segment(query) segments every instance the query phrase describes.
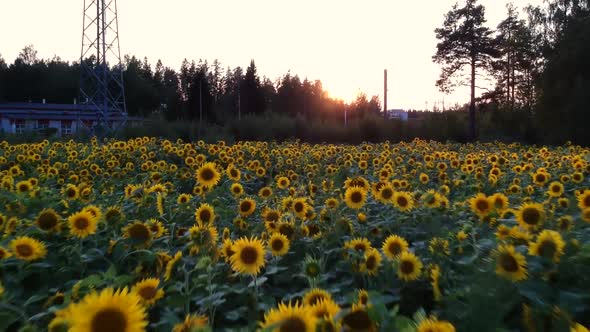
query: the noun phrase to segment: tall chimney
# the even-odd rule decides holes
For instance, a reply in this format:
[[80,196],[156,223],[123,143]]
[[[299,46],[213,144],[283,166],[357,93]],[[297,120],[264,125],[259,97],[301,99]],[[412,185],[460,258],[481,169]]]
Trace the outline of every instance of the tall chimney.
[[384,72],[384,100],[383,113],[386,118],[387,116],[387,69],[385,69]]

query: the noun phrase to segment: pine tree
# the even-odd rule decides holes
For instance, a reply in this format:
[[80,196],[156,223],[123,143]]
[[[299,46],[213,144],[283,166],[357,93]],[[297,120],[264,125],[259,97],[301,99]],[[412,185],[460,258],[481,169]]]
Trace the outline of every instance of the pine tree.
[[[466,0],[465,6],[460,8],[455,4],[445,16],[443,27],[435,29],[436,36],[439,41],[436,54],[432,57],[434,62],[443,66],[440,78],[435,84],[445,93],[451,92],[456,85],[470,85],[469,127],[470,139],[476,139],[475,112],[475,99],[476,79],[478,71],[490,69],[492,59],[497,53],[493,42],[492,31],[483,25],[486,21],[484,6],[476,4],[477,0]],[[465,84],[462,80],[452,80],[462,73],[466,66],[470,69],[470,77],[469,84]]]

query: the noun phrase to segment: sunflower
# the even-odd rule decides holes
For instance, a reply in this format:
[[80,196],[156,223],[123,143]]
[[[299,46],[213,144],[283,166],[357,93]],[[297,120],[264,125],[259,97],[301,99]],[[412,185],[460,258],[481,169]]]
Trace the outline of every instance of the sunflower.
[[328,208],[333,209],[335,209],[338,205],[339,203],[337,199],[335,198],[329,198],[325,200],[325,204]]
[[244,192],[243,186],[239,183],[233,183],[230,187],[230,191],[232,194],[233,195],[237,197],[241,196]]
[[337,315],[340,310],[340,308],[337,303],[336,303],[330,299],[319,299],[316,303],[311,306],[311,311],[314,316],[319,319],[325,319],[330,320]]
[[346,189],[345,194],[345,202],[348,207],[355,209],[359,209],[363,207],[366,201],[367,191],[361,187],[354,186]]
[[32,188],[32,186],[29,181],[25,180],[17,183],[15,188],[18,194],[19,193],[24,193],[29,192]]
[[177,204],[187,204],[192,199],[192,195],[188,194],[180,194],[177,199]]
[[432,209],[439,207],[441,205],[442,197],[441,195],[433,190],[429,190],[424,194],[422,195],[421,199],[425,206]]
[[394,190],[391,184],[387,183],[378,190],[375,198],[379,201],[384,204],[387,204],[391,202],[393,198],[394,194]]
[[509,206],[509,201],[508,197],[501,193],[496,193],[490,197],[490,199],[495,210],[501,212],[506,210]]
[[389,235],[383,243],[382,248],[384,255],[390,259],[393,259],[403,252],[408,250],[408,244],[406,240],[396,235]]
[[122,212],[120,207],[116,206],[109,206],[104,213],[105,219],[108,223],[115,223],[123,220],[124,216]]
[[164,290],[158,288],[160,280],[155,278],[148,278],[136,283],[131,290],[131,291],[139,296],[144,304],[148,307],[154,305],[156,301],[164,297]]
[[538,171],[532,175],[533,181],[536,185],[540,186],[544,186],[547,181],[549,180],[550,176],[549,174],[543,171]]
[[206,328],[208,323],[208,319],[206,316],[198,315],[187,315],[182,323],[178,323],[173,327],[172,332],[190,332],[196,330],[198,331],[203,328]]
[[279,221],[281,217],[281,213],[279,210],[269,209],[265,209],[262,214],[263,219],[265,223],[269,223],[270,222],[275,223]]
[[258,196],[264,199],[266,199],[272,196],[273,192],[271,187],[266,186],[266,187],[261,188],[258,193]]
[[221,174],[216,170],[216,164],[211,162],[207,162],[200,167],[197,171],[197,180],[200,185],[210,188],[214,186],[218,183],[221,178]]
[[181,260],[182,256],[182,252],[178,251],[174,256],[172,259],[167,262],[165,271],[164,280],[167,281],[172,277],[172,273],[174,272],[174,268],[177,263]]
[[68,184],[63,190],[63,193],[68,200],[74,200],[78,198],[79,196],[79,188],[72,184]]
[[371,248],[365,252],[363,264],[361,268],[361,271],[367,272],[368,275],[372,276],[376,275],[381,264],[382,257],[378,250],[373,248]]
[[560,197],[564,192],[564,187],[562,183],[558,181],[553,181],[555,182],[551,182],[548,189],[548,195],[551,197]]
[[45,245],[41,242],[33,238],[26,236],[21,236],[12,240],[9,245],[12,251],[16,258],[27,261],[32,261],[43,258],[45,257],[47,252]]
[[515,251],[515,248],[511,245],[500,245],[496,250],[496,272],[497,274],[513,281],[514,282],[522,280],[527,278],[526,262],[525,257],[521,254]]
[[314,288],[307,291],[303,297],[303,305],[308,306],[312,306],[318,303],[319,301],[324,300],[328,300],[332,301],[332,297],[330,293],[322,289],[318,288]]
[[417,327],[416,332],[456,332],[455,328],[450,322],[446,321],[440,321],[435,318],[428,318],[421,321]]
[[144,331],[148,323],[145,309],[141,304],[141,299],[138,295],[128,292],[127,288],[115,291],[113,288],[106,288],[99,293],[93,292],[87,295],[78,303],[71,305],[67,317],[70,326],[69,331],[74,332],[85,332],[89,331],[96,332],[102,331],[107,332],[139,332]]
[[268,241],[268,245],[271,250],[272,255],[275,256],[283,256],[289,251],[290,243],[287,237],[284,235],[280,233],[274,233],[274,235],[273,233]]
[[40,212],[35,221],[39,229],[46,231],[54,231],[59,229],[60,225],[61,219],[59,215],[55,210],[51,209],[45,209]]
[[240,215],[244,216],[248,216],[254,213],[254,212],[256,208],[256,203],[253,199],[249,198],[244,198],[246,199],[241,200],[238,208]]
[[581,216],[582,220],[588,223],[590,223],[590,206],[589,208],[585,208],[581,213]]
[[300,305],[299,303],[291,304],[280,303],[277,308],[270,309],[264,316],[264,322],[259,324],[262,330],[272,327],[274,327],[270,332],[315,332],[317,319],[314,315],[311,308],[306,306]]
[[89,212],[98,222],[102,216],[102,212],[100,208],[94,205],[90,205],[85,207],[81,210],[84,212]]
[[416,280],[420,276],[423,265],[419,258],[412,253],[408,251],[404,251],[398,256],[397,261],[398,265],[397,274],[399,278],[403,280],[408,281]]
[[68,217],[68,222],[71,234],[76,237],[83,238],[96,233],[97,225],[97,221],[90,212],[83,210],[72,215]]
[[516,218],[521,227],[531,230],[532,229],[537,229],[543,222],[545,218],[545,213],[544,209],[542,205],[537,203],[524,203],[516,212]]
[[282,176],[278,178],[276,182],[277,183],[277,187],[281,189],[285,189],[290,186],[290,182],[289,178]]
[[257,275],[262,267],[265,265],[264,254],[264,244],[256,238],[240,238],[233,243],[232,249],[234,253],[230,258],[231,266],[233,270],[241,274]]
[[559,233],[551,230],[544,230],[538,235],[537,240],[529,245],[529,255],[541,256],[552,260],[557,263],[564,252],[565,243]]
[[578,204],[578,208],[579,206],[580,210],[583,210],[590,207],[590,190],[584,190],[582,193],[577,196]]
[[356,238],[345,242],[344,247],[344,249],[350,249],[358,251],[367,251],[370,247],[371,249],[371,244],[369,240],[366,238]]
[[365,310],[364,306],[360,306],[353,304],[350,312],[342,317],[342,324],[344,327],[344,331],[354,331],[373,332],[377,331],[377,328],[375,322],[374,323],[369,315],[369,313]]
[[296,214],[295,215],[301,219],[304,219],[307,211],[310,208],[307,202],[306,198],[301,197],[294,199],[294,200],[291,206],[292,211]]
[[158,238],[162,236],[168,232],[168,231],[163,224],[163,223],[155,219],[151,219],[147,221],[147,225],[150,230],[152,233],[153,238]]
[[202,226],[212,224],[214,221],[216,216],[214,210],[214,209],[211,205],[204,203],[205,204],[201,204],[199,208],[195,211],[195,219],[197,223],[198,224]]
[[403,191],[398,191],[394,193],[393,201],[393,205],[399,210],[403,212],[411,211],[414,207],[414,198],[411,193]]
[[123,233],[123,237],[132,240],[133,244],[140,247],[149,245],[150,241],[151,241],[153,236],[151,230],[147,224],[140,221],[136,221],[129,224],[122,229]]
[[232,164],[230,164],[226,169],[226,173],[229,178],[234,181],[239,181],[241,177],[241,173],[239,169],[237,168]]
[[364,289],[359,289],[357,292],[356,296],[358,305],[361,306],[368,306],[369,304],[369,293]]
[[476,196],[470,199],[470,207],[473,212],[482,219],[489,215],[494,207],[493,201],[483,193],[478,193]]
[[443,239],[438,237],[435,237],[430,240],[428,249],[432,254],[439,255],[449,255],[450,253],[448,240]]

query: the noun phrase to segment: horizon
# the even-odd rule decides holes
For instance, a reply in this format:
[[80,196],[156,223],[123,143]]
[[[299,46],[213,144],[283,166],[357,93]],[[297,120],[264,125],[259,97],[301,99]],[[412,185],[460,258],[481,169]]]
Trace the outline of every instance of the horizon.
[[[403,109],[432,110],[436,103],[440,109],[443,100],[446,107],[457,104],[462,105],[468,100],[468,87],[460,87],[447,96],[439,91],[435,84],[441,70],[431,59],[437,44],[434,29],[441,26],[445,15],[456,1],[445,0],[431,4],[429,11],[420,11],[419,21],[403,13],[421,9],[419,4],[395,4],[382,0],[373,0],[370,5],[360,7],[349,3],[339,3],[337,7],[331,6],[332,1],[316,4],[309,0],[289,5],[292,17],[306,18],[305,24],[275,26],[284,22],[280,4],[265,0],[253,5],[229,0],[204,3],[205,11],[220,13],[205,16],[204,27],[233,22],[224,28],[202,35],[198,27],[191,24],[189,17],[196,5],[185,0],[175,0],[173,4],[157,7],[135,0],[118,2],[121,55],[133,55],[141,59],[147,57],[153,68],[159,58],[165,66],[178,70],[183,59],[212,62],[218,58],[223,68],[240,66],[245,69],[252,58],[255,62],[260,77],[266,76],[274,82],[288,72],[303,79],[320,80],[330,96],[350,103],[360,91],[370,97],[377,94],[383,106],[383,70],[388,69],[388,109]],[[38,52],[39,58],[46,59],[56,56],[67,62],[79,61],[82,20],[82,2],[70,0],[58,4],[27,0],[5,5],[9,12],[22,13],[33,6],[39,9],[26,17],[38,23],[22,27],[22,15],[10,15],[0,22],[0,29],[5,31],[14,26],[21,28],[18,34],[8,35],[0,53],[7,63],[12,63],[24,46],[32,44]],[[539,5],[543,0],[501,1],[479,0],[486,8],[487,27],[494,28],[506,15],[506,3],[513,2],[520,12],[528,4]],[[52,15],[45,15],[50,11],[59,11],[65,17],[56,25]],[[245,26],[239,19],[242,13],[255,19]],[[339,17],[325,18],[334,9],[338,10]],[[186,43],[185,39],[202,38],[200,43]],[[233,41],[239,28],[240,36],[254,36]],[[146,23],[163,17],[161,25]],[[219,10],[229,6],[236,10],[228,13]],[[180,17],[176,19],[167,18],[174,13],[179,13]],[[349,24],[359,18],[364,19],[360,24]],[[413,31],[412,36],[398,31]],[[381,42],[389,38],[395,42]],[[177,31],[176,38],[169,38]],[[360,40],[359,45],[350,44]]]

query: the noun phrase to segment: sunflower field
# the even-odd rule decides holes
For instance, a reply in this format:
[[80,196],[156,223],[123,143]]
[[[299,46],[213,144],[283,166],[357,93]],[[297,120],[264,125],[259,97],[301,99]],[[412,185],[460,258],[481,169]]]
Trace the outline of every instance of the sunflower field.
[[101,140],[12,144],[0,141],[0,331],[138,332],[143,331],[303,331],[586,331],[590,323],[590,149],[569,144],[552,148],[498,143],[458,144],[416,140],[410,142],[349,145],[256,142],[216,143],[173,141],[144,137],[125,141]]

